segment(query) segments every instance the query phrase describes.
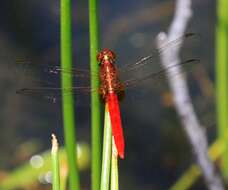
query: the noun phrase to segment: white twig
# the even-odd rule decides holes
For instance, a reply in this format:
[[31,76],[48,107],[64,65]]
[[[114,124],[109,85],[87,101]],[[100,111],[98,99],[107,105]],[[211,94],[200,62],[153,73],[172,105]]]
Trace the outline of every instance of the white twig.
[[[174,48],[172,47],[161,53],[161,59],[162,65],[167,71],[167,79],[168,77],[170,87],[172,91],[176,109],[180,118],[182,125],[195,154],[197,162],[201,169],[205,180],[209,190],[223,190],[224,188],[221,180],[219,176],[215,170],[215,168],[207,153],[208,151],[208,145],[206,135],[197,118],[194,111],[188,91],[186,81],[184,77],[181,73],[181,66],[178,67],[176,66],[180,62],[179,53],[182,42],[178,47]],[[192,14],[191,7],[191,0],[176,0],[176,11],[173,20],[169,29],[168,34],[166,34],[163,32],[158,35],[158,48],[165,44],[176,38],[184,35],[187,24],[190,19]],[[173,65],[175,65],[172,69],[166,69]]]

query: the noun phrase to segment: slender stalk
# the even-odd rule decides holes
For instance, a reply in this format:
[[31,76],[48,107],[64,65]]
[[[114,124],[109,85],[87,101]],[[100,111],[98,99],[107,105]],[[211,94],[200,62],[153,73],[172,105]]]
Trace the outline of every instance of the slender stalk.
[[[92,164],[91,162],[92,168],[91,178],[92,180],[92,190],[98,190],[100,187],[101,164],[101,130],[100,125],[101,127],[100,114],[100,103],[99,96],[98,92],[95,92],[91,93],[91,124],[92,130],[91,128],[92,144]],[[97,0],[89,0],[89,17],[90,45],[90,65],[91,73],[98,73],[98,64],[96,58],[96,57],[98,50],[99,45],[98,34],[98,18],[97,13],[98,15],[97,6]],[[99,80],[98,75],[96,76],[91,74],[91,87],[96,90],[99,86]]]
[[[79,179],[78,168],[76,160],[77,155],[76,150],[76,145],[75,130],[74,125],[75,127],[74,114],[74,102],[73,95],[68,93],[67,95],[63,93],[62,96],[63,117],[64,127],[64,137],[67,155],[69,167],[69,184],[71,190],[79,190]],[[72,28],[71,15],[72,17],[71,10],[71,0],[61,0],[61,5],[60,12],[61,18],[60,22],[61,28],[61,67],[68,70],[72,68]],[[66,73],[62,73],[61,78],[62,88],[72,88],[72,78],[70,75],[66,75]]]
[[[217,95],[217,110],[218,130],[218,134],[220,139],[224,139],[225,132],[227,129],[228,117],[228,85],[227,87],[228,81],[228,54],[227,56],[228,48],[228,15],[227,11],[228,7],[228,1],[224,0],[219,0],[217,8],[218,20],[216,28],[216,42],[217,40],[216,46],[217,44],[216,51],[216,83],[217,91],[216,89]],[[227,140],[226,146],[226,150],[222,157],[221,162],[221,170],[223,174],[223,175],[227,180],[228,176],[228,142]]]
[[52,157],[52,190],[60,190],[60,179],[59,168],[59,164],[58,147],[58,143],[55,135],[53,133],[52,136],[52,149],[51,153]]
[[67,182],[67,176],[63,176],[66,177],[62,179],[61,177],[61,183],[60,190],[66,190]]
[[112,141],[112,156],[111,171],[111,190],[117,190],[119,189],[118,174],[118,155],[114,141],[114,138]]
[[62,161],[61,166],[60,171],[61,169],[60,177],[61,181],[60,182],[60,190],[66,190],[67,184],[68,172],[68,168],[66,164],[66,161],[65,163],[63,162]]
[[108,106],[106,103],[105,109],[105,113],[104,130],[103,147],[102,165],[101,178],[101,185],[100,190],[108,190],[109,188],[110,171],[111,157],[111,148],[112,136],[111,123],[109,114],[108,110]]

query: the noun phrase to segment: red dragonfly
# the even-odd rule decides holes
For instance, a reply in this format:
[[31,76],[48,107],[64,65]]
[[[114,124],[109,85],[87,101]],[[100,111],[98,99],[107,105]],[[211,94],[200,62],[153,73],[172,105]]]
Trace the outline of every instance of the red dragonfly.
[[[46,87],[41,87],[23,88],[18,90],[17,93],[27,95],[36,95],[44,97],[50,99],[54,102],[56,101],[56,95],[61,93],[62,90],[65,93],[96,92],[100,94],[105,103],[107,103],[112,125],[112,132],[119,157],[123,159],[124,157],[124,150],[125,146],[119,104],[119,100],[126,89],[142,82],[149,79],[156,81],[160,78],[165,75],[166,70],[162,69],[157,72],[152,72],[143,76],[139,78],[131,78],[127,80],[122,81],[121,76],[125,74],[133,71],[137,71],[143,67],[153,64],[155,59],[159,57],[161,53],[165,51],[167,47],[174,47],[179,44],[184,40],[196,35],[192,33],[189,33],[164,45],[162,48],[157,49],[150,55],[141,59],[137,62],[131,65],[124,66],[118,69],[115,65],[115,54],[111,50],[105,49],[99,53],[98,52],[97,59],[100,67],[99,76],[100,81],[100,85],[98,89],[91,89],[91,87],[77,86],[72,87],[74,88],[66,88],[62,89],[59,87],[52,87],[49,85]],[[74,69],[70,70],[65,70],[58,66],[46,66],[46,72],[54,74],[58,74],[61,72],[72,74],[74,77],[87,78],[86,80],[89,81],[89,71],[85,70]],[[192,65],[200,61],[197,59],[190,59],[181,63],[183,66]]]

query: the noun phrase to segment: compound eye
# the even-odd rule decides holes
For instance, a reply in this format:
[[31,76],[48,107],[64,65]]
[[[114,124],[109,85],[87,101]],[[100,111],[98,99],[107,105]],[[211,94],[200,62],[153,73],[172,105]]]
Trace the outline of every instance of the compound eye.
[[105,60],[107,60],[111,62],[114,62],[115,60],[115,55],[112,51],[108,49],[105,49],[103,50],[99,53],[97,55],[97,60],[99,63],[100,64]]
[[116,57],[113,51],[109,50],[108,49],[107,55],[108,59],[112,62],[114,62]]
[[101,52],[97,54],[97,60],[99,64],[102,62],[104,57],[103,52]]

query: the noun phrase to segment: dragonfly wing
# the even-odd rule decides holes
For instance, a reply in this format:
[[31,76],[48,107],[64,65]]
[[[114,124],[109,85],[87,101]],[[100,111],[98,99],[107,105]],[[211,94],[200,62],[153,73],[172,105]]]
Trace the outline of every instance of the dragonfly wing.
[[44,63],[45,64],[34,62],[20,60],[16,62],[16,64],[11,65],[10,71],[13,70],[20,79],[19,80],[20,83],[25,83],[28,81],[34,81],[34,85],[37,86],[35,83],[47,85],[55,85],[55,84],[60,82],[60,78],[63,73],[66,77],[72,77],[75,83],[76,81],[76,86],[89,86],[89,84],[91,76],[96,78],[100,77],[95,73],[91,73],[89,70],[85,69],[78,69],[74,68],[70,69],[61,68],[60,66],[52,64],[48,64]]
[[[17,94],[24,95],[34,98],[39,99],[44,99],[49,101],[54,102],[61,100],[61,95],[76,94],[80,95],[81,94],[85,95],[94,92],[98,92],[98,89],[90,89],[90,79],[91,75],[89,70],[83,69],[64,69],[59,66],[55,65],[34,63],[27,61],[28,62],[19,61],[16,66],[17,72],[19,76],[19,89],[17,90]],[[73,86],[75,87],[69,88],[64,88],[64,89],[60,87],[61,79],[62,74],[73,79]],[[98,77],[98,75],[95,76]],[[91,74],[94,75],[96,74]]]
[[70,69],[66,69],[62,68],[59,66],[54,66],[53,68],[49,69],[49,72],[56,74],[58,74],[62,73],[72,75],[73,77],[86,78],[88,79],[89,78],[92,76],[94,76],[98,77],[98,74],[92,73],[90,73],[92,72],[86,69],[75,69],[77,68]]
[[89,87],[77,87],[67,88],[49,87],[35,87],[33,88],[22,88],[17,90],[16,93],[22,95],[33,97],[39,99],[44,99],[49,101],[53,103],[58,102],[56,101],[61,101],[62,94],[67,95],[73,95],[78,94],[83,95],[88,95],[91,93],[98,92],[97,90],[93,90]]
[[141,67],[148,65],[152,65],[155,64],[160,61],[160,54],[164,53],[167,49],[174,48],[177,46],[181,45],[182,42],[191,41],[195,41],[191,39],[198,39],[199,35],[194,33],[186,33],[186,34],[174,40],[164,44],[163,46],[159,48],[155,48],[150,55],[147,56],[140,59],[135,63],[134,64],[130,64],[120,67],[119,70],[120,75],[125,75],[123,74],[128,73],[136,70],[141,69]]
[[[198,59],[190,59],[188,60],[183,62],[179,64],[173,65],[166,69],[162,69],[157,72],[150,73],[146,75],[145,76],[140,78],[136,78],[124,81],[123,84],[125,87],[126,88],[131,88],[141,84],[142,83],[147,81],[151,82],[150,84],[154,86],[158,86],[160,84],[165,80],[166,76],[166,72],[170,69],[174,68],[175,67],[179,67],[180,65],[184,69],[188,68],[187,69],[189,72],[189,69],[194,68],[192,67],[200,62],[200,60]],[[182,73],[178,73],[176,74],[180,74]]]

